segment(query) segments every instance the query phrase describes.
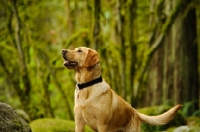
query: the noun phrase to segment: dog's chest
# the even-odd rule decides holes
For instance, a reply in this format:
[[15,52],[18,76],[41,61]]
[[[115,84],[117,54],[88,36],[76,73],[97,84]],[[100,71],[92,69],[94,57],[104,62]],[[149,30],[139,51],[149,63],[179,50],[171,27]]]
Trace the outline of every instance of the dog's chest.
[[75,105],[81,104],[81,103],[85,102],[88,98],[88,96],[87,91],[81,90],[76,89],[74,95],[75,101]]
[[79,92],[80,93],[75,92],[75,114],[77,115],[81,115],[83,119],[86,123],[89,126],[94,130],[98,129],[96,125],[98,124],[98,118],[100,114],[98,114],[99,112],[99,107],[95,100],[94,99],[90,97],[86,98],[83,94]]
[[75,105],[82,105],[82,106],[93,103],[96,99],[97,100],[98,97],[108,89],[104,87],[102,89],[102,86],[101,88],[102,84],[96,84],[96,85],[89,87],[85,89],[81,89],[83,90],[76,89],[74,95],[75,101]]

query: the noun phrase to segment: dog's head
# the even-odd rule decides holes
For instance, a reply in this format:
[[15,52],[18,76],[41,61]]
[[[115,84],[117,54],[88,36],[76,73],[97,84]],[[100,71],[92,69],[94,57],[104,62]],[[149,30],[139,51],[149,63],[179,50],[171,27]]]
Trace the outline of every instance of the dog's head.
[[68,68],[69,69],[87,68],[91,67],[98,63],[99,63],[99,59],[98,55],[96,51],[92,49],[84,47],[78,47],[80,48],[75,48],[75,50],[71,50],[65,49],[62,50],[62,54],[65,61],[64,62],[64,66]]

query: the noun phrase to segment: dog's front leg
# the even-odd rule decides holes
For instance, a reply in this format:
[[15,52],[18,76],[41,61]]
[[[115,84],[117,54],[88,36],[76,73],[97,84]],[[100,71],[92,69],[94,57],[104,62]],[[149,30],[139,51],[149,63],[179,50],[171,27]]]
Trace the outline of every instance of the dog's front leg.
[[108,130],[107,131],[107,126],[104,124],[100,124],[98,127],[98,132],[107,132]]
[[84,132],[84,129],[85,123],[79,120],[80,121],[76,121],[76,123],[75,132]]
[[81,109],[77,108],[76,107],[74,113],[75,111],[75,123],[76,127],[75,128],[75,132],[84,132],[85,121],[84,120],[82,116],[82,114]]
[[84,118],[77,117],[76,115],[75,120],[76,127],[75,128],[75,132],[84,132],[84,129],[85,123],[83,119]]

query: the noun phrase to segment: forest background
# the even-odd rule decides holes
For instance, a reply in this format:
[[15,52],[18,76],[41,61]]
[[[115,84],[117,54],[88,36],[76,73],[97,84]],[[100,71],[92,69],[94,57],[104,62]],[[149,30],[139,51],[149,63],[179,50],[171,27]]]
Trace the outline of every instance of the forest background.
[[29,114],[31,120],[43,117],[51,117],[74,120],[73,112],[75,83],[74,78],[74,71],[67,70],[63,65],[64,61],[61,54],[62,48],[73,49],[80,46],[86,46],[96,49],[100,55],[101,59],[102,75],[114,90],[134,107],[137,108],[156,105],[174,105],[178,103],[184,104],[186,110],[185,113],[188,116],[200,114],[200,90],[199,86],[200,66],[200,0],[194,0],[100,0],[54,0],[50,1],[42,0],[0,0],[0,7],[0,101],[7,103],[17,109],[22,109]]

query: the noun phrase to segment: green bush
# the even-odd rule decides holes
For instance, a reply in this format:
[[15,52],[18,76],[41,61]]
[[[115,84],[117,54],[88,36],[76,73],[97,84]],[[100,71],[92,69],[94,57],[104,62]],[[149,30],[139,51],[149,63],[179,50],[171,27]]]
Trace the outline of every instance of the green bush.
[[[30,124],[32,131],[33,132],[75,132],[75,125],[74,121],[60,119],[48,118],[41,118],[43,119],[38,119],[31,122]],[[92,132],[92,130],[88,127],[86,125],[85,130],[85,132]]]

